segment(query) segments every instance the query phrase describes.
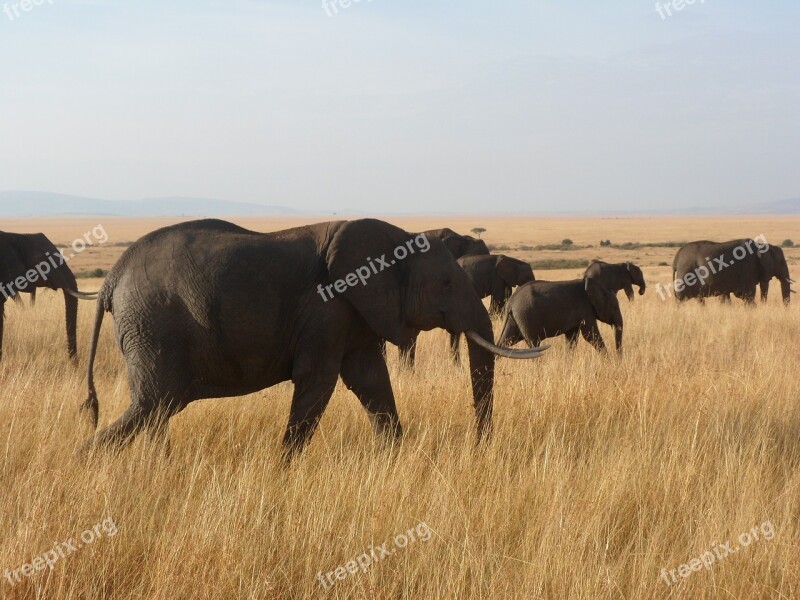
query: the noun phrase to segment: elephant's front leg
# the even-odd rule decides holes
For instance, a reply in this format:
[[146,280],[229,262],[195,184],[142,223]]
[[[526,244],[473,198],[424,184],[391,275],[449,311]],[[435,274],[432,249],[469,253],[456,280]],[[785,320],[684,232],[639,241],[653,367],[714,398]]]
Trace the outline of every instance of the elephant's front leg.
[[401,438],[402,430],[388,371],[385,361],[381,355],[377,344],[371,344],[366,347],[350,353],[343,358],[341,373],[343,382],[358,398],[367,412],[376,434],[383,436],[389,440]]
[[416,334],[411,340],[399,346],[399,356],[401,365],[409,367],[413,367],[415,363],[415,357],[417,337]]
[[512,291],[511,287],[507,285],[502,281],[498,280],[493,283],[491,292],[490,309],[489,308],[491,314],[501,314],[503,311]]
[[567,341],[567,345],[570,350],[574,350],[576,348],[580,334],[580,326],[566,330],[564,334]]
[[[760,283],[760,294],[762,302],[767,302],[768,298],[769,286],[770,285],[769,280]],[[755,296],[755,290],[754,293]]]
[[586,341],[590,343],[595,349],[602,353],[606,352],[606,347],[596,322],[590,324],[586,323],[582,324],[580,328],[581,333]]

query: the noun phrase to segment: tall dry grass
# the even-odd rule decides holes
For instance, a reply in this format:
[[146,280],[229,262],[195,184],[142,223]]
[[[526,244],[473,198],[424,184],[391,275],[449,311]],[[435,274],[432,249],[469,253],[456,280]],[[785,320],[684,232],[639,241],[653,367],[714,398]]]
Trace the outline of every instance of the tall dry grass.
[[[572,354],[558,338],[545,358],[532,362],[498,361],[494,438],[476,450],[467,370],[445,360],[446,335],[438,330],[421,336],[416,371],[401,370],[393,350],[388,361],[406,434],[401,446],[389,450],[376,443],[359,402],[340,384],[308,450],[288,469],[281,466],[279,443],[287,417],[291,388],[286,383],[248,397],[197,402],[171,421],[171,456],[142,438],[119,455],[107,453],[83,461],[72,454],[91,432],[76,410],[86,391],[85,361],[94,306],[81,303],[79,366],[67,362],[61,296],[42,294],[34,310],[7,305],[6,352],[0,367],[0,569],[14,569],[110,516],[119,529],[15,585],[0,579],[2,598],[557,598],[791,598],[800,595],[800,413],[798,398],[798,305],[785,309],[776,299],[757,307],[662,303],[652,289],[630,305],[620,294],[627,326],[624,357],[600,356],[583,341]],[[126,378],[109,319],[105,321],[96,371],[103,425],[120,415],[128,403]],[[325,590],[316,578],[423,522],[434,532],[430,540],[416,542]],[[668,587],[660,569],[672,569],[766,521],[774,526],[775,538],[758,542]]]

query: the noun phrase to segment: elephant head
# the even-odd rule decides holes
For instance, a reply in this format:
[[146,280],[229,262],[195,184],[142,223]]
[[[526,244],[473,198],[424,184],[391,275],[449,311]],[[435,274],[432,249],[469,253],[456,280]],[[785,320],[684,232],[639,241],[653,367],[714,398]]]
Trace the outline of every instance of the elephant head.
[[777,246],[769,244],[766,248],[760,246],[758,252],[760,285],[762,302],[767,300],[770,280],[774,277],[780,280],[783,302],[788,304],[790,301],[791,285],[792,281],[784,254],[781,248]]
[[510,287],[515,287],[531,281],[535,281],[535,276],[529,263],[521,260],[503,255],[497,260],[496,272],[501,279]]
[[495,311],[501,311],[511,294],[513,288],[535,280],[535,276],[529,263],[521,260],[503,255],[499,255],[496,260],[494,272],[494,280],[492,281],[491,300],[491,309]]
[[488,255],[490,252],[484,241],[468,235],[461,235],[448,228],[440,230],[434,230],[423,233],[432,234],[441,239],[455,259],[470,255]]
[[537,349],[508,353],[508,349],[494,346],[491,319],[467,276],[455,260],[443,241],[434,236],[408,233],[387,223],[371,219],[343,223],[331,241],[326,257],[330,280],[343,279],[371,262],[379,262],[384,266],[359,285],[350,286],[342,295],[354,308],[367,325],[377,336],[400,346],[409,343],[417,331],[442,328],[453,334],[464,333],[468,340],[473,396],[480,435],[489,434],[491,427],[495,355],[523,358],[534,358],[542,355]]
[[620,306],[615,294],[604,287],[597,281],[592,278],[585,278],[585,290],[593,307],[598,320],[613,326],[615,330],[615,344],[618,351],[622,351],[622,346],[623,328],[624,324]]
[[31,293],[32,301],[37,288],[61,289],[64,293],[66,312],[66,326],[69,356],[74,358],[77,354],[76,329],[77,325],[78,299],[94,299],[89,295],[80,293],[74,275],[53,243],[43,233],[31,234],[21,234],[0,232],[0,358],[2,354],[3,318],[2,306],[7,299],[18,299],[19,292]]
[[[639,289],[639,295],[643,295],[646,290],[646,285],[642,270],[638,266],[631,262],[626,263],[627,270],[630,276],[632,285],[636,285]],[[632,286],[625,287],[625,293],[629,300],[633,300],[634,296]]]

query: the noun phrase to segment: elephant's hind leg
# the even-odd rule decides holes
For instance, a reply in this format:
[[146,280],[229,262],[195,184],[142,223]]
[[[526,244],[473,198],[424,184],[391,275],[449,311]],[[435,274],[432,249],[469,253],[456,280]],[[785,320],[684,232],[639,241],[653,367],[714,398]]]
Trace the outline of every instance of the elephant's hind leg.
[[80,453],[84,453],[94,448],[106,448],[121,449],[128,445],[143,428],[147,427],[149,416],[148,411],[139,404],[132,404],[120,418],[109,426],[99,432],[81,448]]
[[185,367],[180,344],[165,347],[156,341],[147,340],[123,349],[128,372],[131,397],[131,405],[118,420],[99,432],[84,446],[83,451],[93,447],[123,448],[132,442],[139,433],[146,429],[151,439],[165,440],[167,431],[169,418],[182,410],[193,397],[189,398],[192,376],[191,371]]
[[358,398],[366,410],[375,432],[389,440],[400,438],[402,434],[402,429],[396,407],[395,400],[387,367],[378,349],[370,346],[361,350],[351,353],[344,357],[342,364],[341,375],[345,384]]
[[498,341],[498,346],[512,346],[525,339],[515,319],[511,310],[508,310],[505,320],[503,328]]
[[[283,441],[284,457],[288,460],[303,449],[314,433],[333,392],[338,378],[338,373],[330,371],[324,363],[326,362],[322,357],[314,356],[298,362],[293,371],[292,380],[294,384],[294,391],[290,409],[290,413]],[[376,350],[380,355],[380,349],[376,346]]]

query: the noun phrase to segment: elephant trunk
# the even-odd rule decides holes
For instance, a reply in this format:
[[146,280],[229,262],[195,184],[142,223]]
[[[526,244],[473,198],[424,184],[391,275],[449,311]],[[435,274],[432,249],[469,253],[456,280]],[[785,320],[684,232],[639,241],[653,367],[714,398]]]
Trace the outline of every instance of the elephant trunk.
[[494,368],[495,356],[524,359],[540,357],[549,346],[543,346],[526,350],[521,350],[497,347],[493,342],[493,334],[491,324],[488,316],[485,312],[485,321],[477,327],[465,331],[469,350],[470,370],[479,439],[487,437],[491,434],[492,426],[493,396]]
[[792,290],[791,289],[791,280],[787,277],[780,280],[782,297],[784,303],[789,305]]
[[467,339],[474,407],[477,421],[478,439],[483,439],[491,435],[492,427],[493,401],[493,393],[495,357],[491,352],[477,343],[474,334],[493,344],[493,333],[490,318],[484,310],[480,319],[472,329],[466,332]]
[[626,296],[629,301],[633,301],[635,298],[632,286],[628,286],[624,288],[624,292]]
[[76,334],[78,306],[78,299],[68,293],[65,287],[64,294],[66,313],[66,327],[68,350],[69,356],[74,359],[77,355],[77,339]]
[[61,265],[59,272],[60,279],[59,284],[62,289],[64,295],[66,314],[66,325],[67,341],[69,357],[73,359],[77,358],[77,333],[76,335],[78,309],[77,282],[71,270],[65,265]]
[[615,341],[616,349],[619,353],[622,351],[623,331],[623,327],[620,323],[620,325],[614,327],[615,331]]

